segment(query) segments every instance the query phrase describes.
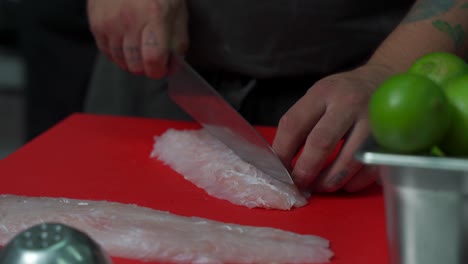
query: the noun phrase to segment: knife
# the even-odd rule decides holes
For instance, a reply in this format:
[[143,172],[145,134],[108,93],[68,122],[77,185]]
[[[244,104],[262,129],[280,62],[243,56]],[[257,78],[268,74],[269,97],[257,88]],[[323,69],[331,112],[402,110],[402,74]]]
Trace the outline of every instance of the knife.
[[294,184],[290,174],[277,155],[268,143],[227,101],[205,80],[179,55],[172,56],[171,69],[168,78],[168,91],[169,97],[206,130],[227,146],[242,159],[256,167],[265,173],[285,183]]

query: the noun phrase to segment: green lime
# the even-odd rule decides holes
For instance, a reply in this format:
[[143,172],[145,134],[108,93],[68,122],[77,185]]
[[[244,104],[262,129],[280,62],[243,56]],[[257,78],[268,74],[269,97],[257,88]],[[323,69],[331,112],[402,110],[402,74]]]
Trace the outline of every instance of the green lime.
[[419,74],[429,78],[437,84],[442,86],[446,85],[449,81],[457,77],[468,73],[468,66],[463,59],[452,53],[446,52],[433,52],[422,56],[414,61],[410,68],[407,72]]
[[444,87],[444,90],[452,108],[453,113],[451,125],[447,132],[447,134],[440,146],[441,149],[450,156],[468,156],[468,74],[467,74],[453,80]]
[[430,150],[430,154],[434,156],[443,157],[447,156],[446,155],[438,146],[433,146]]
[[442,139],[450,124],[451,111],[446,97],[443,91],[439,86],[429,79],[420,75],[409,73],[402,73],[391,77],[385,81],[376,89],[371,97],[369,104],[369,120],[372,134],[378,144],[391,151],[402,153],[415,153],[428,150]]

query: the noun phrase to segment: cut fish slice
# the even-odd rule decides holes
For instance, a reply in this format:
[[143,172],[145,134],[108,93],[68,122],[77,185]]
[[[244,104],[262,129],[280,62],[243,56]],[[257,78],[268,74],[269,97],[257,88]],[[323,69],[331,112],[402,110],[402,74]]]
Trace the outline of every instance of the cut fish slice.
[[257,207],[262,208],[287,210],[306,205],[307,201],[294,185],[284,183],[267,175],[252,165],[242,160],[229,148],[206,131],[202,129],[196,130],[181,130],[169,129],[159,137],[155,137],[155,142],[151,156],[159,159],[179,173],[186,179],[205,191],[212,196],[229,201],[234,204],[241,205],[251,208]]

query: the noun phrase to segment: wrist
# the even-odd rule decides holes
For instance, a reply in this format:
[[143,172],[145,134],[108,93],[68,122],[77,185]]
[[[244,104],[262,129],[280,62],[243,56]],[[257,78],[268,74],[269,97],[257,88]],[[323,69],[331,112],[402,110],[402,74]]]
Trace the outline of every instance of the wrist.
[[355,69],[354,72],[358,73],[361,76],[367,76],[367,80],[372,83],[375,88],[388,78],[396,74],[402,72],[397,70],[396,70],[389,65],[384,63],[382,63],[375,61],[368,61],[367,63]]

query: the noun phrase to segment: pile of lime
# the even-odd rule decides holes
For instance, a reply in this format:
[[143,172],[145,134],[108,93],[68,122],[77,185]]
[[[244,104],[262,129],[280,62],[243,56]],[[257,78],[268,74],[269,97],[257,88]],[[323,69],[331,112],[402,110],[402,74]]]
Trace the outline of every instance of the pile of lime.
[[369,103],[369,121],[373,138],[382,148],[395,153],[410,154],[431,153],[439,155],[458,157],[468,157],[468,64],[461,58],[453,53],[445,52],[433,52],[424,55],[415,60],[409,69],[405,72],[394,75],[383,82],[374,92]]

